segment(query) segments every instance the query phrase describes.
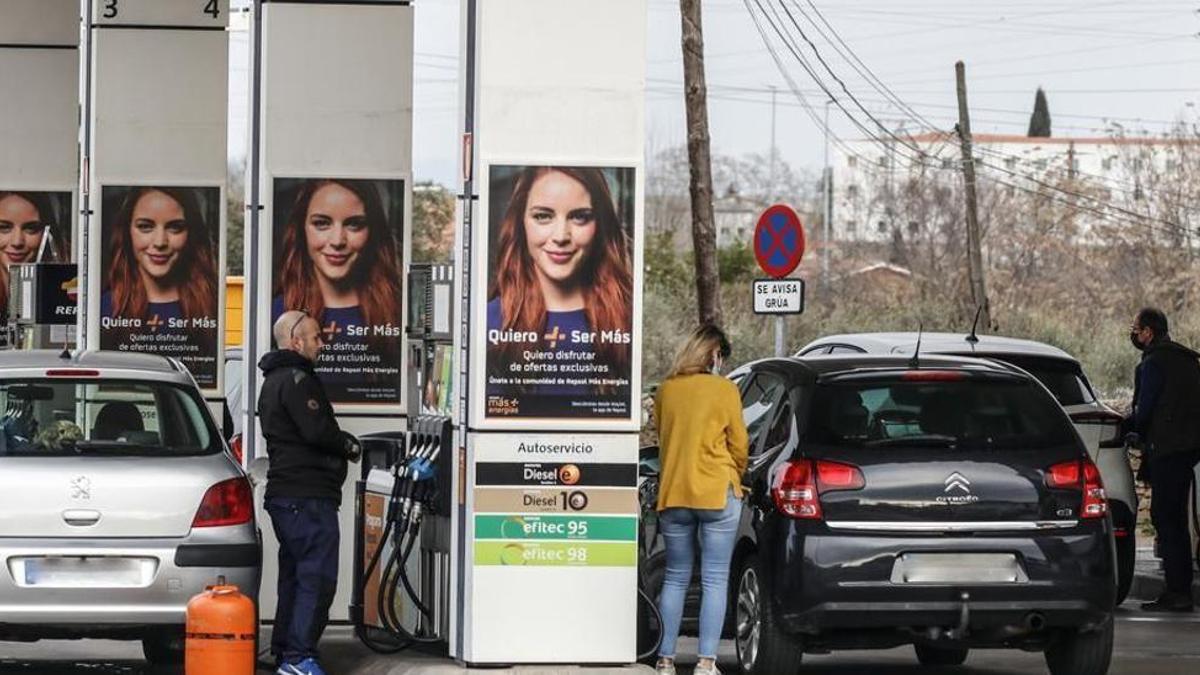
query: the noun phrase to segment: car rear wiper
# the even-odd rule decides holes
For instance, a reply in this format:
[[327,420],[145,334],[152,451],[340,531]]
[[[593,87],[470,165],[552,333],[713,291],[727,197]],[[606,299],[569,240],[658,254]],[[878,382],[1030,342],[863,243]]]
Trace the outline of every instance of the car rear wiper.
[[958,439],[953,436],[937,434],[928,434],[924,435],[914,435],[899,437],[868,440],[865,445],[869,447],[890,447],[913,446],[932,446],[952,448],[958,444]]
[[121,441],[93,440],[82,440],[76,442],[73,446],[76,452],[82,454],[92,452],[99,454],[157,454],[169,452],[167,448],[161,445],[138,443],[132,443]]

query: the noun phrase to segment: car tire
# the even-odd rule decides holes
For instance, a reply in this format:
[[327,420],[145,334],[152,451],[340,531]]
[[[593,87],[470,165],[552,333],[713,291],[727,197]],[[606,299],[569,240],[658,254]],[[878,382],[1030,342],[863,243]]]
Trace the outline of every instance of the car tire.
[[170,627],[157,628],[142,636],[143,654],[148,662],[154,665],[183,665],[185,652],[185,639],[183,626],[172,626]]
[[1128,535],[1116,538],[1117,578],[1117,585],[1116,604],[1121,605],[1129,595],[1133,582],[1136,563],[1136,539],[1131,528]]
[[1112,659],[1114,622],[1111,615],[1100,629],[1088,632],[1069,633],[1061,636],[1045,650],[1045,660],[1051,675],[1102,675],[1108,671]]
[[747,675],[792,675],[799,671],[803,655],[802,646],[799,640],[782,632],[775,621],[770,593],[756,556],[748,555],[743,560],[736,578],[737,586],[735,597],[735,648],[741,671]]
[[926,645],[914,645],[914,650],[920,664],[924,666],[958,666],[964,663],[969,653],[969,648],[945,648]]

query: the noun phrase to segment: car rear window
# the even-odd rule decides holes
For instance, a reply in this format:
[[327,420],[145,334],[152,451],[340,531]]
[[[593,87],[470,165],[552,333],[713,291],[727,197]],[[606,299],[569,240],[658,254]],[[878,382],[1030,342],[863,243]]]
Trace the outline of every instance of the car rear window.
[[1062,406],[1080,405],[1094,402],[1096,398],[1077,364],[1049,359],[1025,358],[1005,355],[997,358],[1027,371],[1048,388]]
[[897,376],[893,379],[836,381],[820,384],[815,391],[806,433],[806,441],[813,444],[849,447],[914,447],[1028,449],[1063,446],[1077,442],[1069,422],[1055,402],[1029,381],[1012,379],[965,379],[954,381],[906,381]]
[[110,380],[45,378],[41,379],[0,380],[0,455],[21,456],[104,455],[188,456],[218,452],[221,446],[203,403],[195,393],[183,387],[158,382]]

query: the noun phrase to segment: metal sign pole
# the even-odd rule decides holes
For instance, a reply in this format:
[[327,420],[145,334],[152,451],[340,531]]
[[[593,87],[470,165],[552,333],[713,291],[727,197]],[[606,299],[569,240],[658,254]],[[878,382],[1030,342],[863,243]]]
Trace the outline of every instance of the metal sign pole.
[[785,356],[785,339],[784,335],[785,331],[784,316],[777,316],[775,320],[775,353],[776,357],[781,357]]
[[257,363],[258,353],[258,313],[257,290],[260,278],[259,263],[259,226],[262,207],[260,197],[261,80],[262,72],[262,0],[255,0],[253,8],[252,47],[252,64],[250,101],[251,109],[249,198],[247,206],[248,226],[244,234],[245,259],[248,266],[245,284],[243,288],[244,320],[243,382],[244,386],[243,405],[245,412],[243,431],[244,463],[246,467],[256,456]]

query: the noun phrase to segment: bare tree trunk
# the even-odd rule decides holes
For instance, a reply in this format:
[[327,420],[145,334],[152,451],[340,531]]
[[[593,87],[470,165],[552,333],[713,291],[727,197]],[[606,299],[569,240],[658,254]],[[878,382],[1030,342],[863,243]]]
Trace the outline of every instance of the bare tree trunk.
[[990,330],[992,325],[990,310],[986,291],[981,249],[981,239],[978,220],[975,169],[966,92],[965,69],[963,62],[959,61],[956,65],[956,73],[959,114],[959,122],[958,129],[961,141],[966,201],[967,244],[968,248],[968,272],[972,304],[980,313],[980,319],[983,326]]
[[701,0],[680,0],[687,125],[692,223],[699,319],[703,323],[721,324],[723,319],[720,295],[720,289],[712,199],[712,178],[707,111],[701,11]]

